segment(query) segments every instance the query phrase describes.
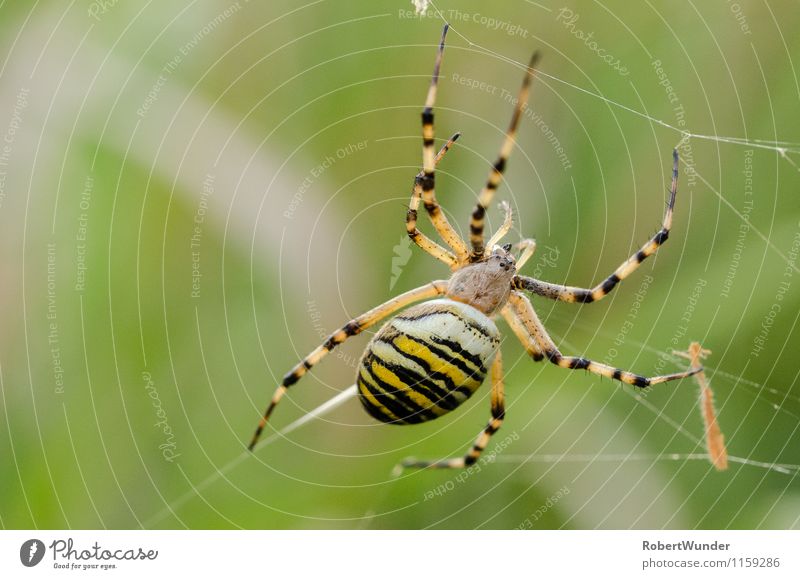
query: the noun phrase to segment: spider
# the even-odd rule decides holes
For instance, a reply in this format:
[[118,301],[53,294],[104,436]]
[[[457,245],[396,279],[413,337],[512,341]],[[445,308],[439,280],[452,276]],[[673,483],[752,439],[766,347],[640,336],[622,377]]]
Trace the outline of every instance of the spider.
[[[539,53],[532,54],[500,152],[471,215],[469,248],[448,221],[437,202],[434,190],[435,167],[460,135],[452,136],[436,155],[434,148],[434,106],[448,25],[444,26],[422,115],[423,169],[415,177],[405,225],[409,237],[423,250],[452,269],[450,280],[437,280],[402,294],[348,322],[288,372],[275,392],[248,446],[252,452],[271,414],[286,392],[337,346],[415,302],[438,297],[407,309],[384,324],[369,342],[359,362],[356,379],[359,398],[366,411],[380,422],[401,425],[426,422],[452,411],[470,397],[491,373],[491,418],[465,457],[427,461],[408,458],[401,463],[403,467],[461,468],[475,463],[505,418],[504,393],[500,333],[493,319],[501,315],[535,362],[545,359],[562,368],[581,369],[641,388],[693,375],[703,368],[648,378],[588,359],[562,354],[544,327],[524,291],[549,299],[575,303],[588,303],[601,300],[668,239],[677,189],[678,153],[674,151],[670,194],[661,230],[599,285],[589,289],[560,285],[517,274],[537,248],[534,239],[524,239],[515,246],[520,256],[514,257],[511,244],[498,245],[512,225],[512,211],[507,203],[501,204],[505,214],[501,227],[484,243],[484,216],[502,179],[507,160],[513,148],[517,126],[526,104]],[[416,224],[420,200],[448,250],[418,230]]]

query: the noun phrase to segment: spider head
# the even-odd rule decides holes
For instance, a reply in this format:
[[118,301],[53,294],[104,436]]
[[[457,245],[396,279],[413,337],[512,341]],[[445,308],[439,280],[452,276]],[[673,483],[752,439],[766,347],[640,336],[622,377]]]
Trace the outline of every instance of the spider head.
[[516,260],[510,252],[511,245],[496,246],[479,261],[465,266],[455,272],[449,282],[447,295],[452,299],[469,304],[488,315],[492,314],[505,304],[510,292],[512,279],[516,273]]
[[486,263],[490,270],[497,270],[501,272],[508,272],[509,280],[516,272],[516,258],[511,254],[512,244],[508,243],[501,246],[495,245],[492,250],[480,263]]

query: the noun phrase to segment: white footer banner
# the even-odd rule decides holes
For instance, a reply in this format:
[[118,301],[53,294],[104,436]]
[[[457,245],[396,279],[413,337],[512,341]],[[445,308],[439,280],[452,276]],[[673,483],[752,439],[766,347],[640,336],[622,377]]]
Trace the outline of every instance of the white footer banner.
[[457,577],[535,577],[543,574],[585,573],[587,577],[783,577],[800,577],[800,531],[84,531],[0,531],[0,577],[174,577],[195,571],[207,576],[241,577],[250,572],[262,577],[311,577],[315,576],[387,578]]

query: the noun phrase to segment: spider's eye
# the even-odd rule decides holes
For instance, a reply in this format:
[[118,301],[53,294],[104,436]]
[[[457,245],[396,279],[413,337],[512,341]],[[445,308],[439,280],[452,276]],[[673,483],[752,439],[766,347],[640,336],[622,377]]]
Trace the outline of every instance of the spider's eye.
[[502,246],[505,251],[508,252],[511,250],[512,246],[512,244],[511,243],[507,243]]

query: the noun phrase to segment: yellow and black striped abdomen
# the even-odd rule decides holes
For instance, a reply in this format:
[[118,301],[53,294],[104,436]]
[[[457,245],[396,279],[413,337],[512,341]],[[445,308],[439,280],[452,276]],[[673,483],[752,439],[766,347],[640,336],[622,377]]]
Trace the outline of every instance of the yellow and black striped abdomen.
[[497,327],[486,315],[469,305],[446,299],[440,299],[418,305],[407,310],[384,325],[368,345],[359,363],[357,379],[360,400],[370,415],[382,421],[397,424],[413,424],[433,419],[454,409],[471,396],[484,380],[500,342],[500,336]]

